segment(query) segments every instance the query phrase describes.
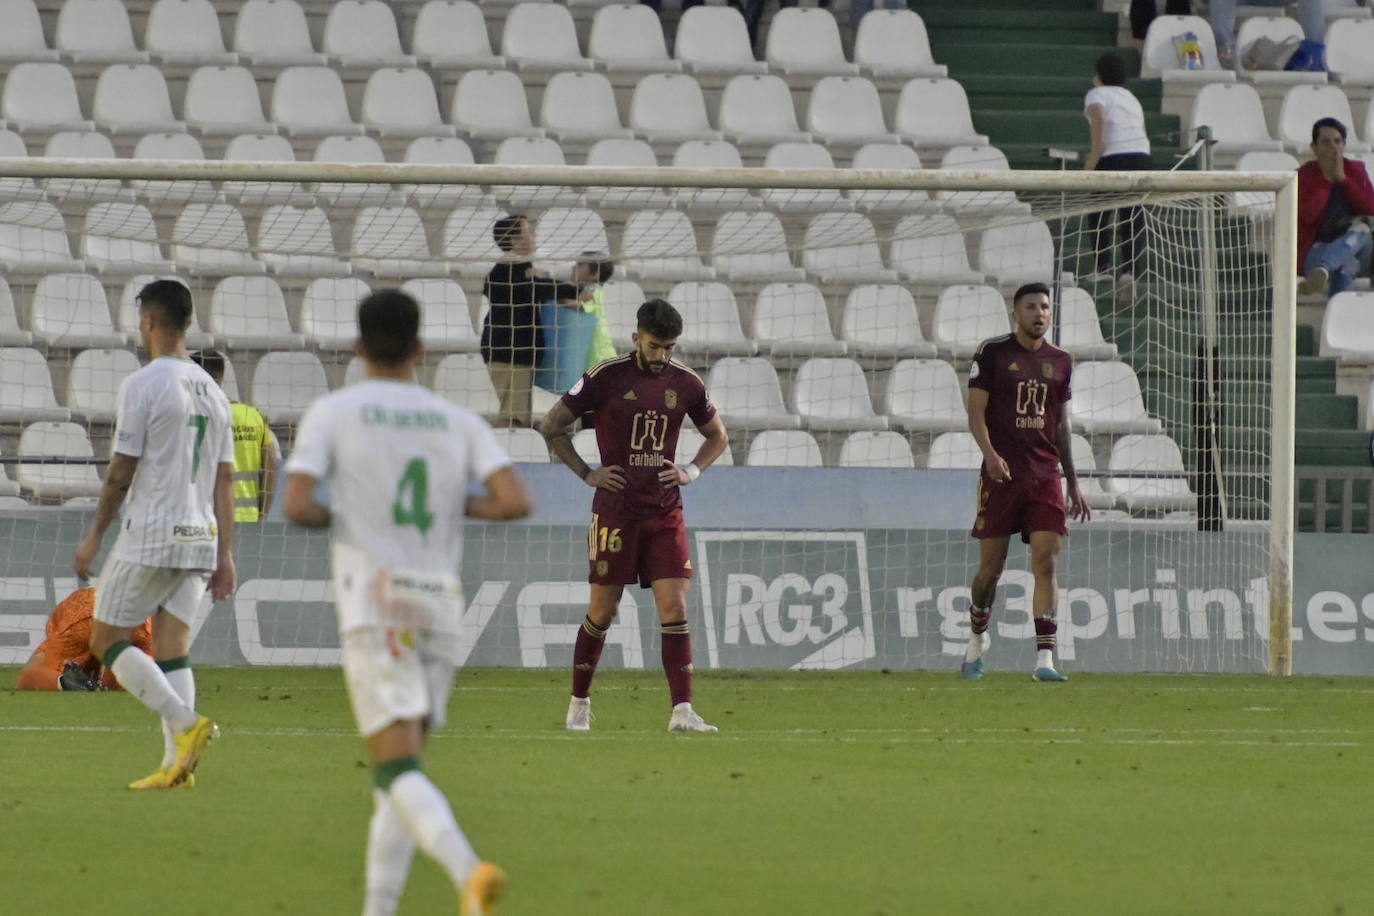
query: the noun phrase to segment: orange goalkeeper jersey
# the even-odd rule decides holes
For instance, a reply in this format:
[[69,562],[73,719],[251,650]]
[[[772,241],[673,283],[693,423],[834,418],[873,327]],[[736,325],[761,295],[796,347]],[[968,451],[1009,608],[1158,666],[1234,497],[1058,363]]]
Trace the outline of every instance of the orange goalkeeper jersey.
[[[58,605],[47,621],[44,641],[36,650],[45,654],[44,666],[60,672],[68,661],[74,661],[83,668],[93,672],[99,669],[100,661],[94,658],[89,648],[95,597],[95,588],[83,588],[75,591]],[[151,655],[152,648],[151,620],[145,620],[134,632],[132,642],[138,648]]]

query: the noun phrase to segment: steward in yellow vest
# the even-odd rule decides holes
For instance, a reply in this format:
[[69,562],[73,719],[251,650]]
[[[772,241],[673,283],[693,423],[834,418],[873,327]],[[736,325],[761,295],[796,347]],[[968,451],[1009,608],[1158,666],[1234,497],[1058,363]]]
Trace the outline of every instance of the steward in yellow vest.
[[[279,445],[260,411],[251,405],[231,400],[231,413],[234,438],[234,501],[236,522],[258,522],[266,516],[274,494],[280,454]],[[217,351],[203,350],[190,354],[193,361],[200,365],[222,388],[225,371],[225,357]]]

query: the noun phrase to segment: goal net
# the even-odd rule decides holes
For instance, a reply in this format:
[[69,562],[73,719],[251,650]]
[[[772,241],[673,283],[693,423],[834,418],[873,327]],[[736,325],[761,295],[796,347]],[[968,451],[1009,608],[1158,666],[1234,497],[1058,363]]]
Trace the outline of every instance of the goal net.
[[[1050,339],[1073,355],[1074,457],[1094,518],[1072,526],[1059,562],[1059,655],[1069,671],[1288,671],[1291,590],[1293,277],[1292,176],[1265,174],[620,169],[33,161],[0,161],[0,619],[0,662],[22,662],[41,639],[46,613],[75,586],[70,554],[89,519],[110,448],[119,382],[141,364],[135,295],[151,278],[177,277],[192,290],[197,311],[189,345],[225,355],[229,397],[257,406],[288,455],[299,418],[313,398],[362,377],[353,349],[356,302],[371,289],[400,286],[422,302],[426,351],[418,381],[498,422],[504,417],[480,348],[489,298],[529,306],[492,315],[539,328],[531,412],[536,421],[606,346],[628,351],[640,303],[665,297],[686,320],[678,358],[702,376],[731,433],[730,450],[684,494],[695,574],[689,613],[700,668],[939,668],[956,666],[967,639],[978,453],[964,416],[969,363],[980,342],[1009,332],[1009,294],[1022,283],[1045,282],[1056,307]],[[536,430],[515,425],[497,432],[534,491],[539,511],[525,524],[470,525],[463,567],[469,665],[566,666],[585,604],[591,491],[550,458]],[[239,592],[198,623],[193,652],[202,664],[336,664],[340,654],[328,579],[327,534],[289,526],[271,506],[262,519],[238,525]],[[992,668],[1025,668],[1032,658],[1031,581],[1024,547],[1014,538],[994,613]],[[650,592],[627,587],[605,665],[656,666],[657,625]],[[535,250],[496,241],[498,219],[523,215]],[[676,458],[690,461],[702,437],[684,428]],[[600,463],[590,430],[574,440],[588,462]],[[246,473],[245,506],[261,498],[259,475]]]

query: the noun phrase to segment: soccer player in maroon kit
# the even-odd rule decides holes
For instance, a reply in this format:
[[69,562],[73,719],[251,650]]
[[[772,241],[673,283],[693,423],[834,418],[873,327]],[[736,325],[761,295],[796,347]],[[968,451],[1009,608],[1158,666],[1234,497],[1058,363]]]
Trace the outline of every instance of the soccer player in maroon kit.
[[1032,677],[1038,681],[1067,681],[1067,677],[1055,669],[1053,658],[1057,627],[1054,617],[1057,604],[1056,562],[1067,527],[1059,467],[1067,481],[1071,517],[1087,521],[1091,512],[1080,490],[1072,460],[1070,421],[1066,404],[1071,396],[1072,359],[1068,353],[1045,340],[1053,311],[1048,287],[1041,282],[1020,286],[1013,298],[1014,333],[982,342],[970,369],[968,408],[970,430],[983,454],[978,491],[977,515],[971,535],[980,541],[980,566],[972,584],[972,634],[961,670],[964,678],[977,679],[983,675],[983,654],[990,642],[989,621],[998,581],[1005,565],[1010,536],[1017,533],[1029,546],[1034,585],[1032,606],[1038,653]]
[[[665,300],[653,299],[639,307],[633,353],[601,362],[589,370],[545,417],[540,428],[554,453],[596,492],[589,535],[590,605],[574,646],[572,695],[566,721],[568,730],[590,730],[590,687],[603,646],[625,586],[636,583],[653,590],[661,625],[662,659],[672,701],[668,731],[716,732],[692,708],[692,665],[686,601],[692,570],[679,490],[697,479],[728,447],[727,431],[698,375],[670,358],[684,327],[679,312]],[[576,454],[567,431],[576,417],[593,411],[602,466],[594,471]],[[690,464],[678,466],[673,459],[684,416],[690,418],[706,439]]]

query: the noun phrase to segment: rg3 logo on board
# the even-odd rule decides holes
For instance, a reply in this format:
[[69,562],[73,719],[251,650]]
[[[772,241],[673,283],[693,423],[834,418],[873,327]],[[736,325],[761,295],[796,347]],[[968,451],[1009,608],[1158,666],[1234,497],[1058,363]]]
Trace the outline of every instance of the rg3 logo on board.
[[695,534],[701,595],[710,668],[758,667],[845,668],[876,657],[866,546],[862,532],[699,531]]

